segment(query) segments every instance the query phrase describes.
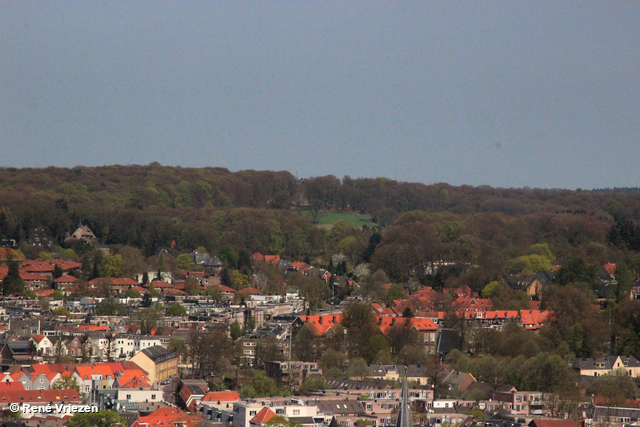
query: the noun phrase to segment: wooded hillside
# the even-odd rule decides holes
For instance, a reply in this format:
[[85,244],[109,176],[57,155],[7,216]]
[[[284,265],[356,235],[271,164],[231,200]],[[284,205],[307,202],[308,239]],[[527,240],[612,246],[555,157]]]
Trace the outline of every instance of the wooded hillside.
[[[59,243],[80,224],[87,224],[102,243],[130,245],[141,248],[148,257],[160,248],[172,246],[183,253],[202,245],[214,254],[223,246],[293,257],[325,257],[336,252],[347,255],[352,266],[367,260],[384,270],[392,280],[405,280],[416,277],[415,266],[440,260],[480,266],[471,277],[464,277],[480,286],[508,271],[530,271],[517,263],[520,257],[531,255],[533,245],[547,243],[550,250],[547,261],[562,264],[578,256],[594,266],[617,261],[640,248],[640,232],[635,222],[640,218],[640,193],[623,189],[600,191],[519,189],[403,183],[387,179],[339,179],[333,176],[317,177],[299,181],[289,172],[251,171],[231,172],[221,168],[193,168],[167,167],[155,163],[145,166],[117,166],[33,169],[0,168],[0,237],[25,241],[35,227],[44,227],[49,236]],[[370,215],[379,228],[358,228],[341,221],[328,228],[315,227],[313,217],[328,211],[355,212]],[[308,212],[303,216],[295,212],[302,209]]]

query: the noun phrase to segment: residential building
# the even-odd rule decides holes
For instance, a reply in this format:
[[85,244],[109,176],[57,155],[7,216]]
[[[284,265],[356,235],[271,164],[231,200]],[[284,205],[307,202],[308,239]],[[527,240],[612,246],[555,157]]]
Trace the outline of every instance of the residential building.
[[153,346],[142,350],[133,356],[130,360],[135,363],[147,372],[152,385],[156,385],[165,379],[171,378],[178,375],[178,365],[179,357],[174,353],[160,346]]

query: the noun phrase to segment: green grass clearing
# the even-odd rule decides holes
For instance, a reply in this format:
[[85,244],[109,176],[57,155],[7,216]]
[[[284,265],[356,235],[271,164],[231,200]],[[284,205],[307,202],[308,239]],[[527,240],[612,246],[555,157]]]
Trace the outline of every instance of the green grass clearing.
[[[318,227],[329,229],[338,221],[343,220],[355,227],[361,228],[365,225],[368,227],[377,227],[377,224],[373,223],[371,215],[345,212],[323,212],[318,219]],[[296,210],[297,214],[312,220],[312,215],[310,211],[304,210]]]

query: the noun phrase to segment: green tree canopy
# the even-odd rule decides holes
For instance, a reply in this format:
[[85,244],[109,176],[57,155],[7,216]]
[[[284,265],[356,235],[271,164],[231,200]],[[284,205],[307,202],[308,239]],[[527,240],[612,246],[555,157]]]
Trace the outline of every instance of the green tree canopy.
[[190,254],[186,253],[182,253],[176,257],[176,264],[179,269],[190,270],[194,269],[195,268],[195,264],[192,259]]
[[116,277],[114,278],[124,277],[124,260],[121,254],[111,254],[107,256],[102,272],[102,277]]
[[113,411],[106,410],[102,410],[95,413],[76,413],[72,418],[67,421],[66,425],[69,427],[126,427],[127,425],[125,419]]
[[79,391],[80,387],[75,377],[71,375],[66,375],[59,378],[52,383],[51,384],[50,388],[55,390],[59,390],[74,389]]
[[384,299],[386,304],[389,305],[395,300],[400,299],[404,299],[408,297],[404,290],[402,286],[394,283],[390,285],[386,291]]
[[125,296],[129,297],[130,298],[140,298],[141,296],[140,292],[136,289],[132,287],[132,288],[127,289],[125,292]]
[[96,309],[96,315],[115,316],[125,316],[127,313],[126,307],[120,304],[112,298],[107,298],[97,304]]
[[131,316],[130,319],[130,323],[140,327],[141,333],[147,335],[153,333],[151,332],[160,327],[160,321],[162,316],[162,312],[154,308],[144,308],[136,310]]
[[230,333],[232,340],[236,340],[242,336],[243,332],[243,330],[241,326],[237,320],[231,324],[230,329]]
[[266,427],[301,427],[302,424],[294,420],[292,420],[286,417],[281,415],[274,416],[270,420],[263,424]]
[[166,312],[167,316],[184,316],[187,314],[187,310],[180,304],[176,302],[169,306],[166,310]]
[[50,253],[46,252],[42,251],[44,252],[40,252],[38,256],[39,261],[53,261],[54,259],[52,255]]

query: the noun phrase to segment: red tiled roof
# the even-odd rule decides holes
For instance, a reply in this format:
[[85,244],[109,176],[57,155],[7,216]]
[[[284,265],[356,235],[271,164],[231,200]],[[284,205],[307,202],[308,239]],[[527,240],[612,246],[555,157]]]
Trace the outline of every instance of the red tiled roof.
[[262,292],[258,289],[254,287],[247,287],[242,289],[241,288],[238,292],[242,293],[246,293],[254,295],[258,295]]
[[313,326],[310,328],[314,334],[320,336],[324,335],[329,329],[336,325],[340,323],[344,317],[342,313],[336,313],[338,314],[320,315],[308,315],[300,316],[300,318],[304,324]]
[[224,292],[230,292],[235,293],[238,292],[234,289],[230,287],[223,285],[219,285],[221,291]]
[[233,401],[239,401],[240,399],[238,392],[234,391],[220,391],[216,392],[209,392],[203,396],[201,401],[205,402],[212,401],[228,402]]
[[204,276],[204,271],[185,271],[185,275],[188,276]]
[[264,260],[266,263],[277,264],[281,259],[279,255],[265,255],[264,258]]
[[381,331],[385,336],[394,328],[405,328],[407,329],[414,328],[419,331],[436,331],[437,327],[431,319],[423,318],[407,318],[399,317],[377,316],[377,320]]
[[117,379],[120,388],[142,388],[146,389],[151,388],[151,386],[148,381],[136,375],[121,374]]
[[11,403],[18,403],[53,402],[83,402],[77,390],[71,389],[66,390],[0,390],[0,401],[3,405]]
[[31,337],[38,345],[45,337],[45,336],[41,334]]
[[15,381],[11,382],[3,381],[5,382],[0,382],[0,391],[24,391],[24,387],[22,383],[23,382]]
[[174,427],[178,423],[184,423],[184,427],[194,427],[204,419],[198,416],[190,416],[178,408],[174,407],[163,407],[156,410],[148,416],[141,416],[132,425],[132,427],[146,426],[153,427]]
[[125,285],[136,286],[140,284],[135,280],[130,278],[129,278],[111,278],[111,281],[112,285]]
[[67,276],[62,276],[57,278],[52,281],[55,283],[73,283],[78,282],[79,279],[74,276],[66,275]]
[[23,280],[28,281],[47,281],[48,279],[47,277],[40,274],[24,272],[20,272],[20,276]]
[[80,268],[81,264],[77,262],[64,260],[43,261],[35,260],[31,260],[23,262],[23,270],[30,272],[53,272],[56,265],[60,267],[63,271],[68,271],[74,269]]
[[251,256],[251,260],[254,261],[263,261],[265,260],[265,256],[262,254],[258,252],[257,252],[252,255]]
[[267,407],[263,407],[250,421],[251,424],[258,424],[260,425],[269,421],[269,420],[277,415]]
[[611,275],[615,274],[616,268],[616,264],[612,263],[606,263],[603,267],[608,274]]

